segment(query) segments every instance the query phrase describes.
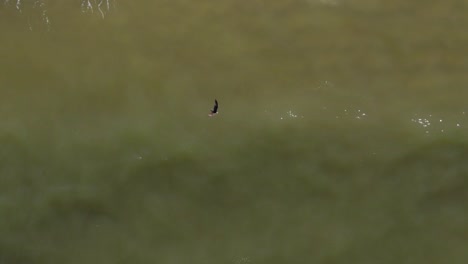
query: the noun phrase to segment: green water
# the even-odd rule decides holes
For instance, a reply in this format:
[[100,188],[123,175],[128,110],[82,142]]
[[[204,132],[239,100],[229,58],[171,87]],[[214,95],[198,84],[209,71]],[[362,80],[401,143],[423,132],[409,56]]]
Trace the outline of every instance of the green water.
[[[0,3],[0,264],[21,263],[234,263],[238,264],[277,263],[425,263],[466,263],[468,259],[468,130],[467,19],[468,4],[463,1],[370,1],[366,0],[204,1],[118,1],[88,1],[9,1]],[[213,118],[207,117],[215,98],[220,102],[219,114]]]

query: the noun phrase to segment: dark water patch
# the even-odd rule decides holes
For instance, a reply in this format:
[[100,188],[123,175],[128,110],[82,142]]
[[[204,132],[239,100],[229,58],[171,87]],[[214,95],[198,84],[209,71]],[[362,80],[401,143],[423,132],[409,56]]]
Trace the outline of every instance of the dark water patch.
[[7,133],[0,135],[0,143],[1,147],[0,152],[0,160],[3,164],[2,168],[9,164],[16,163],[23,163],[26,161],[30,160],[33,156],[27,140],[24,135],[16,135]]
[[8,243],[5,243],[0,240],[0,263],[5,264],[28,264],[37,263],[41,261],[41,258],[38,256],[36,256],[27,250],[24,249],[24,248],[11,245],[8,245]]
[[144,190],[151,190],[156,192],[167,193],[177,192],[177,187],[184,187],[179,185],[186,183],[190,186],[189,182],[196,183],[197,179],[200,180],[204,177],[202,169],[198,166],[193,155],[181,153],[178,155],[172,155],[165,157],[161,157],[157,155],[150,155],[128,167],[122,174],[119,184],[118,192],[126,193],[126,191],[135,189]]
[[416,197],[424,198],[426,196],[431,196],[441,191],[465,185],[466,183],[465,175],[468,175],[468,164],[465,162],[468,157],[468,146],[466,142],[460,141],[437,140],[431,143],[426,144],[405,155],[390,165],[386,178],[393,183],[396,189],[406,193],[411,193]]
[[393,161],[388,163],[379,178],[374,178],[371,190],[367,190],[364,200],[360,200],[363,206],[359,207],[353,202],[353,208],[365,213],[366,217],[360,219],[359,223],[368,223],[377,227],[372,235],[365,235],[355,243],[339,254],[329,259],[332,263],[350,262],[355,263],[373,263],[377,260],[381,263],[433,263],[444,262],[448,259],[454,263],[462,263],[466,255],[464,249],[466,245],[466,223],[468,215],[465,204],[468,200],[467,180],[468,170],[466,163],[468,156],[468,146],[464,140],[458,139],[439,139],[429,142],[422,142]]
[[[73,192],[65,194],[54,196],[47,199],[46,211],[49,212],[48,219],[44,224],[57,227],[58,222],[62,225],[71,226],[75,224],[84,226],[85,227],[94,223],[102,219],[108,220],[112,219],[112,213],[105,202],[96,194],[94,198],[92,195],[85,196],[77,194],[73,195]],[[47,223],[48,221],[52,222]]]
[[[381,255],[389,256],[385,263],[392,263],[396,261],[407,261],[409,256],[416,262],[428,261],[433,257],[441,261],[446,254],[453,254],[461,258],[460,249],[458,245],[467,243],[462,239],[468,213],[464,206],[468,200],[467,194],[467,181],[468,169],[466,162],[468,155],[468,147],[464,141],[439,139],[432,142],[425,142],[388,164],[383,172],[382,177],[374,179],[370,195],[365,203],[383,216],[380,221],[389,223],[369,240],[343,255],[349,257],[354,254],[363,263],[370,263]],[[374,254],[368,255],[364,252],[370,249]],[[431,258],[420,252],[430,252]],[[418,241],[416,245],[409,243],[409,241]]]

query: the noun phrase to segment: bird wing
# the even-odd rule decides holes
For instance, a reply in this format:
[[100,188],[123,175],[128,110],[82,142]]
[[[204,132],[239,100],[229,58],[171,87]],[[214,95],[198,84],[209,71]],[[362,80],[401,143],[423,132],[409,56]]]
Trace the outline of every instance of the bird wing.
[[215,100],[215,104],[213,110],[214,113],[216,113],[218,108],[218,104],[217,100]]

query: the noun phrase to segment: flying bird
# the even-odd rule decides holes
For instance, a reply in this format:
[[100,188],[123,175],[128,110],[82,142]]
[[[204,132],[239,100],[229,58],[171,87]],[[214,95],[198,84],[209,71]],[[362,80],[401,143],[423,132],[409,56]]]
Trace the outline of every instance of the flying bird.
[[218,112],[218,102],[215,98],[215,104],[212,110],[210,110],[210,114],[209,115],[210,117],[216,115]]

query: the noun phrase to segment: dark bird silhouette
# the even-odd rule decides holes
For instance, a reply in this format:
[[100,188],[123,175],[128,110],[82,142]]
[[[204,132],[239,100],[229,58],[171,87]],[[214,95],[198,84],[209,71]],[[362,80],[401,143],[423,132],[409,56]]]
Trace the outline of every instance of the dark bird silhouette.
[[210,110],[210,112],[209,116],[213,116],[218,113],[218,102],[215,98],[215,104],[212,110]]

